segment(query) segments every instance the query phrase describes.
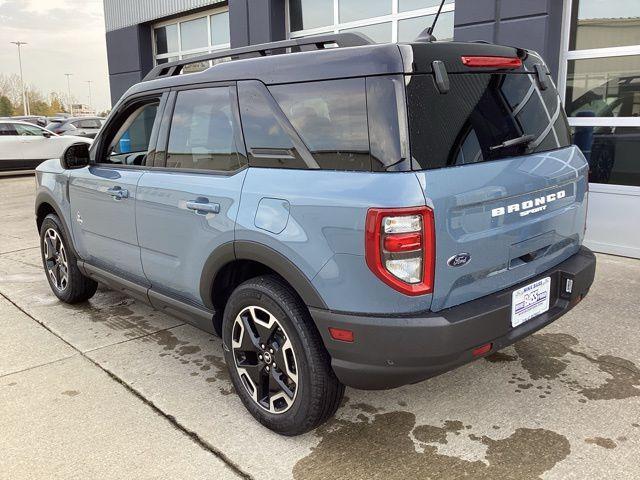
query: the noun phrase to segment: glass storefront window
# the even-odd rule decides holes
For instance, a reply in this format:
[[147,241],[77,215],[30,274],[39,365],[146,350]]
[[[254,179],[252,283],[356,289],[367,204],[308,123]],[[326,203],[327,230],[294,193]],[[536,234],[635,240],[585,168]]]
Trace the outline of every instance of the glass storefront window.
[[640,157],[638,153],[640,149],[640,127],[634,127],[582,126],[572,128],[573,141],[583,152],[589,163],[590,169],[590,183],[598,183],[636,186],[640,186]]
[[227,12],[210,16],[211,27],[211,45],[222,45],[231,43],[230,42],[229,13]]
[[636,0],[575,0],[573,4],[571,32],[569,50],[577,50],[636,45],[640,45],[640,1]]
[[[401,12],[426,8],[433,7],[437,7],[441,4],[440,0],[399,0],[398,9]],[[447,0],[444,4],[450,4],[454,2],[454,0]]]
[[392,41],[392,26],[391,22],[382,23],[349,29],[340,30],[342,32],[353,32],[360,33],[365,35],[377,43],[383,43]]
[[190,50],[207,47],[209,43],[208,38],[208,30],[206,17],[196,19],[180,23],[180,37],[182,50]]
[[[410,42],[416,39],[421,32],[432,25],[435,15],[430,15],[426,16],[418,17],[398,21],[398,42]],[[433,35],[439,40],[452,40],[454,32],[454,12],[441,13]]]
[[[191,16],[176,20],[168,24],[164,22],[153,28],[154,35],[155,57],[156,64],[162,64],[183,58],[187,58],[230,47],[229,10],[217,9],[209,13],[205,12],[197,16]],[[198,66],[190,65],[185,68],[185,72],[191,72],[203,68],[205,64]],[[207,67],[212,62],[206,62]]]
[[289,5],[290,26],[292,31],[296,31],[321,27],[328,26],[333,24],[333,0],[290,0]]
[[359,0],[339,0],[339,21],[343,23],[392,14],[392,4],[391,0],[369,0],[365,1]]
[[177,25],[176,24],[158,28],[155,29],[156,47],[156,54],[165,54],[179,50]]
[[640,55],[630,56],[611,57],[573,60],[568,61],[566,93],[565,101],[568,117],[640,117]]

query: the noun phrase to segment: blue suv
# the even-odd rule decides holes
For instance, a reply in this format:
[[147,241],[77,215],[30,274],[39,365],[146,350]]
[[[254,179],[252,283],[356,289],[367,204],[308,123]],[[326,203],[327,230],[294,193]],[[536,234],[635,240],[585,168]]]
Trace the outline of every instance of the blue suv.
[[[303,433],[321,424],[339,408],[345,385],[362,389],[385,389],[421,381],[508,346],[562,316],[586,295],[594,278],[595,256],[583,246],[588,191],[587,162],[571,141],[566,118],[546,65],[535,52],[481,43],[423,42],[375,45],[355,33],[292,40],[219,52],[159,66],[121,98],[91,147],[73,144],[60,159],[47,161],[37,168],[36,218],[41,239],[43,264],[52,289],[59,299],[72,304],[90,299],[100,282],[222,337],[225,358],[235,389],[248,410],[265,426],[286,436]],[[203,72],[180,74],[189,62],[208,66]]]

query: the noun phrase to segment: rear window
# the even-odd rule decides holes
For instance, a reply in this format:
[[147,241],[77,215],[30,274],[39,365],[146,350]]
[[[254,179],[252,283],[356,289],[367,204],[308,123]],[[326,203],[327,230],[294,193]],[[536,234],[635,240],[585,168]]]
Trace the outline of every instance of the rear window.
[[446,94],[439,94],[431,75],[414,75],[407,78],[407,97],[411,150],[414,169],[432,169],[500,159],[552,150],[570,145],[569,130],[559,97],[550,81],[547,90],[540,90],[535,76],[527,74],[450,74],[451,90]]
[[47,124],[45,128],[48,130],[53,130],[60,127],[63,123],[64,122],[53,121],[55,122],[49,122],[51,123]]

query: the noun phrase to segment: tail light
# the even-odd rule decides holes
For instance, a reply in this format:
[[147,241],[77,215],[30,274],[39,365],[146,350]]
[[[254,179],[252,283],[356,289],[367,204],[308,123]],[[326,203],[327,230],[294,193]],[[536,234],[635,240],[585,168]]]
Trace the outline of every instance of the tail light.
[[412,207],[414,208],[369,209],[366,221],[366,262],[373,273],[385,283],[400,292],[414,296],[433,292],[435,252],[434,218],[432,209],[425,207]]
[[514,69],[522,67],[522,60],[517,57],[486,56],[485,56],[462,56],[461,58],[462,62],[465,66],[479,68],[505,68]]

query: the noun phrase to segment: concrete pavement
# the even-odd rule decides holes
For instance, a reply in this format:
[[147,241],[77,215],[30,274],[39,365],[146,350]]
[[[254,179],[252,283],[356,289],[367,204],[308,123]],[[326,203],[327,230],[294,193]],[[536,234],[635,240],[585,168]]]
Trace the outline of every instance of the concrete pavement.
[[33,216],[33,177],[0,179],[0,199],[3,209],[0,225],[0,388],[0,478],[251,478],[267,480],[273,478],[317,479],[322,478],[490,478],[495,479],[636,478],[640,477],[640,289],[640,262],[599,254],[597,278],[590,295],[569,314],[541,332],[497,354],[421,384],[383,392],[347,391],[345,401],[334,420],[315,431],[296,438],[283,438],[261,427],[243,408],[227,377],[220,340],[118,293],[102,288],[88,304],[73,307],[59,303],[50,291],[42,271]]

